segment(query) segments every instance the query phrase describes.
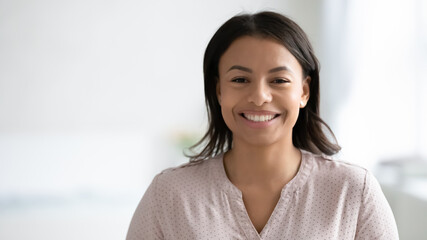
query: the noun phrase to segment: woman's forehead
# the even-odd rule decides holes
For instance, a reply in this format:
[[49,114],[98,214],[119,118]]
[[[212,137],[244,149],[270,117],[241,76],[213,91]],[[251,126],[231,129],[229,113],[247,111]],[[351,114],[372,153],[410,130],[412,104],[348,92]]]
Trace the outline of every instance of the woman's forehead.
[[277,41],[271,38],[248,36],[238,38],[234,41],[221,57],[219,63],[219,70],[224,71],[229,70],[230,67],[237,65],[249,68],[261,69],[264,68],[274,68],[282,66],[286,66],[290,71],[301,72],[301,67],[298,61],[284,45]]

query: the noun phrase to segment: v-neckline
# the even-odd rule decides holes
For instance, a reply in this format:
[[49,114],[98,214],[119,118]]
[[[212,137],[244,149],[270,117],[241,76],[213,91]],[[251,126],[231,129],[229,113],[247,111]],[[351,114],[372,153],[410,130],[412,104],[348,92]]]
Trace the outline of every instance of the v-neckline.
[[224,154],[220,157],[221,169],[221,176],[225,181],[225,191],[230,194],[230,203],[233,207],[233,209],[238,209],[238,213],[234,213],[239,217],[239,224],[248,239],[264,239],[267,235],[271,227],[277,219],[283,219],[286,211],[289,206],[288,202],[296,191],[303,185],[308,176],[309,169],[308,168],[308,159],[309,153],[300,149],[301,153],[301,162],[298,171],[294,177],[282,188],[279,200],[276,205],[267,222],[259,234],[250,218],[244,203],[242,191],[233,184],[227,176],[224,164]]

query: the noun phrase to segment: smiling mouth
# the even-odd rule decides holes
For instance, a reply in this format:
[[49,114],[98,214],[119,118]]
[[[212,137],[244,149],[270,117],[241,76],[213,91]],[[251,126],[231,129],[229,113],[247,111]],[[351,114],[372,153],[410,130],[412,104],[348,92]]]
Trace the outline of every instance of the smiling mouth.
[[281,114],[267,114],[263,115],[249,114],[241,113],[240,115],[246,119],[255,122],[267,122],[272,120],[278,117]]

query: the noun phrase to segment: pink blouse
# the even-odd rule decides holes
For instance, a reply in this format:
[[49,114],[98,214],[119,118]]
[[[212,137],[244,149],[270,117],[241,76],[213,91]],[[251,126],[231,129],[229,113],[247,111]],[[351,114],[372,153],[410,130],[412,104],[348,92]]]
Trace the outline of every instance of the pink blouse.
[[270,239],[317,239],[380,239],[389,240],[398,239],[398,232],[392,211],[376,179],[365,169],[351,164],[333,160],[329,157],[301,150],[302,160],[298,173],[290,182],[283,187],[279,201],[263,230],[259,234],[251,221],[245,208],[241,191],[229,181],[224,168],[222,155],[208,160],[186,164],[165,170],[156,176],[144,195],[135,212],[127,236],[127,240],[148,239]]

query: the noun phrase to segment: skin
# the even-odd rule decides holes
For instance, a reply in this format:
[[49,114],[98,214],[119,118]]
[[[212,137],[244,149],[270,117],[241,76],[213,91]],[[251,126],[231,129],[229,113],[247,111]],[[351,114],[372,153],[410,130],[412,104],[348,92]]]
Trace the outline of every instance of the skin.
[[[292,144],[292,129],[297,120],[300,108],[304,107],[309,98],[309,87],[310,77],[304,78],[302,68],[295,57],[280,43],[272,39],[249,36],[245,36],[235,40],[221,57],[219,63],[219,79],[217,87],[217,95],[225,122],[233,134],[233,148],[224,155],[224,165],[227,175],[232,183],[241,190],[246,209],[251,220],[257,231],[261,232],[272,213],[280,197],[282,188],[295,176],[298,171],[301,160],[301,152]],[[252,126],[241,113],[256,115],[267,115],[263,110],[276,116],[267,126]]]

